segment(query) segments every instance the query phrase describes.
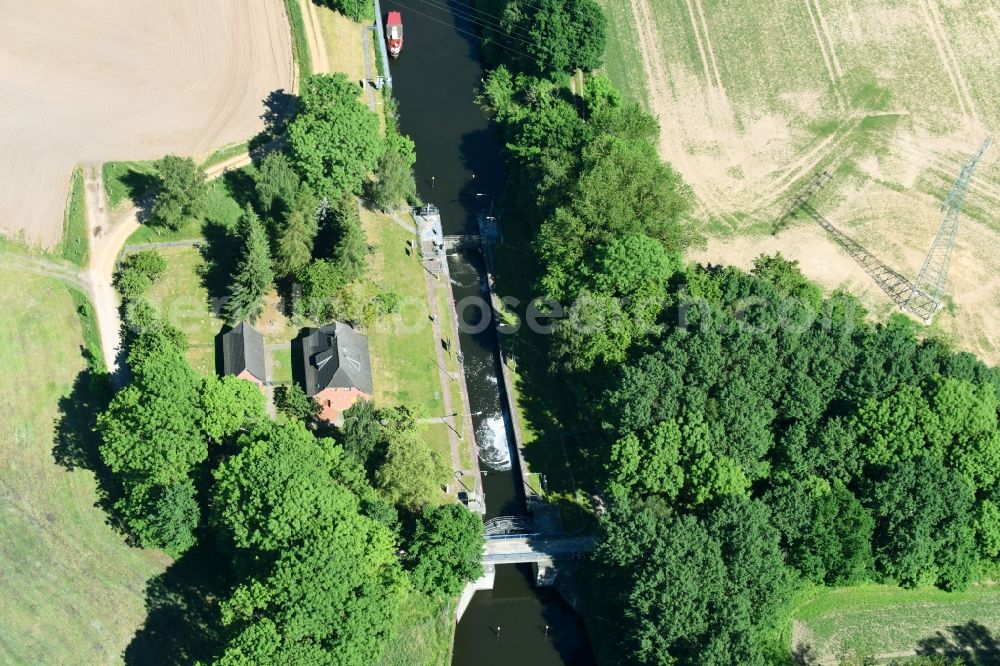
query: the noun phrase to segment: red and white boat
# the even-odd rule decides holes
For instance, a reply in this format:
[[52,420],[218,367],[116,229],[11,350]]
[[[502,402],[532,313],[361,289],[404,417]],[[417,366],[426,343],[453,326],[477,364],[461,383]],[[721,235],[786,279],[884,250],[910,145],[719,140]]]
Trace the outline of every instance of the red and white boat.
[[400,11],[392,11],[388,13],[386,24],[386,38],[388,51],[389,55],[395,58],[400,54],[403,44],[403,29]]

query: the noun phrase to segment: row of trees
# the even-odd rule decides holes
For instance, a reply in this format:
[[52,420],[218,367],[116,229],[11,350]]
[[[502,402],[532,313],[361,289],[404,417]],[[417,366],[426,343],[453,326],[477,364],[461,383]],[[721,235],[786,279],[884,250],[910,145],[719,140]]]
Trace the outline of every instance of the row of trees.
[[[761,257],[751,271],[685,265],[683,251],[699,241],[690,221],[690,194],[677,174],[656,155],[657,122],[636,106],[624,103],[605,78],[590,77],[581,102],[562,87],[566,66],[537,57],[529,67],[520,55],[492,52],[500,63],[484,81],[482,100],[501,127],[511,185],[503,205],[534,232],[538,291],[565,309],[551,340],[544,341],[552,371],[573,393],[577,410],[596,419],[563,425],[591,429],[583,458],[603,461],[603,472],[589,481],[610,501],[594,563],[592,626],[601,660],[610,663],[755,664],[787,656],[787,647],[774,644],[777,626],[799,584],[846,585],[869,581],[963,589],[981,572],[1000,565],[1000,430],[998,426],[999,374],[973,357],[933,340],[922,340],[902,315],[874,325],[856,299],[840,292],[828,298],[783,257]],[[513,18],[526,9],[514,0],[496,5],[497,15]],[[567,18],[579,30],[591,20],[583,12]]]

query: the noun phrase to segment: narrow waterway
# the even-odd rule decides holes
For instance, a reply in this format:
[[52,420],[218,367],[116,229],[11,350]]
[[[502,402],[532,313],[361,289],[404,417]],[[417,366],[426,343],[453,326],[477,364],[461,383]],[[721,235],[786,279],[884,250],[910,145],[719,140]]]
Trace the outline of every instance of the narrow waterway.
[[[401,11],[404,25],[404,49],[399,59],[391,63],[394,97],[398,100],[401,130],[415,141],[417,156],[415,171],[420,198],[439,207],[446,235],[478,233],[477,213],[498,203],[505,178],[493,131],[473,96],[483,76],[476,26],[461,17],[472,15],[465,3],[449,1],[408,0],[383,2],[382,11]],[[454,666],[535,666],[594,663],[581,620],[554,590],[534,587],[530,567],[507,565],[498,567],[494,590],[477,592],[458,626],[453,657]],[[465,325],[460,340],[486,497],[487,517],[525,514],[525,509],[505,407],[498,385],[499,362],[494,326],[484,318],[482,294],[484,275],[481,256],[473,251],[449,257],[454,296]]]

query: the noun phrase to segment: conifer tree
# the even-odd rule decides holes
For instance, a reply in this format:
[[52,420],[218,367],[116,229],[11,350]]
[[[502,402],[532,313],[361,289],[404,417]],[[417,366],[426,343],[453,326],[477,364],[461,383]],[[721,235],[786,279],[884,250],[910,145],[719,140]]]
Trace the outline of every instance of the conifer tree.
[[244,242],[242,257],[230,288],[230,300],[228,306],[229,320],[234,323],[245,319],[254,322],[264,310],[264,297],[273,283],[274,275],[268,244],[267,235],[259,218],[250,205],[246,206],[240,222],[240,232]]

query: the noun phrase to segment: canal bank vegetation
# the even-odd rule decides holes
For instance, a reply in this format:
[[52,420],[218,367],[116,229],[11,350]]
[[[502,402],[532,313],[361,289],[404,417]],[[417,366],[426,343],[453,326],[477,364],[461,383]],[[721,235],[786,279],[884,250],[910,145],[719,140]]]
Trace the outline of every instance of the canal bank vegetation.
[[[193,369],[190,358],[210,362],[220,319],[312,324],[335,318],[370,329],[398,312],[400,295],[371,273],[381,251],[399,253],[408,268],[399,278],[423,286],[422,270],[402,238],[383,248],[381,235],[371,245],[367,230],[402,229],[387,215],[360,209],[360,195],[386,172],[380,165],[386,152],[397,151],[404,165],[412,164],[412,143],[382,136],[380,124],[343,75],[306,77],[295,116],[283,120],[289,143],[251,166],[206,185],[201,170],[186,161],[165,160],[168,171],[146,167],[137,179],[121,168],[123,187],[149,194],[141,205],[164,209],[148,228],[189,233],[198,244],[140,250],[122,261],[116,283],[122,295],[129,380],[123,391],[96,407],[102,492],[112,523],[130,544],[168,553],[174,564],[148,584],[148,617],[126,652],[130,661],[237,663],[446,663],[450,648],[454,598],[468,581],[481,575],[482,521],[441,492],[452,478],[447,456],[431,446],[422,417],[430,402],[423,384],[410,385],[385,404],[360,403],[347,411],[343,429],[316,423],[311,410],[284,409],[275,420],[266,414],[264,397],[254,384]],[[168,302],[177,291],[195,298],[197,314],[183,331],[175,325]],[[391,187],[381,192],[383,207],[404,204],[412,189],[396,164]],[[395,355],[385,361],[399,370],[437,379],[437,365]],[[217,181],[236,214],[225,221],[209,219],[209,199]],[[420,342],[409,351],[432,358],[435,343],[428,323],[422,321]],[[435,430],[447,447],[447,430]]]
[[[814,585],[860,598],[875,589],[943,590],[936,598],[960,603],[967,589],[1000,600],[984,580],[1000,563],[1000,430],[997,419],[1000,373],[972,356],[922,336],[904,316],[876,325],[849,293],[825,294],[781,256],[759,258],[751,271],[688,264],[684,250],[700,242],[686,185],[656,153],[657,122],[599,76],[590,76],[580,97],[566,89],[567,67],[507,49],[516,20],[547,5],[488,0],[480,5],[509,22],[488,53],[495,66],[483,83],[482,101],[500,127],[509,179],[503,202],[506,247],[497,248],[499,288],[523,301],[538,296],[555,322],[550,336],[521,330],[508,346],[519,372],[519,399],[528,427],[540,435],[525,446],[529,465],[555,460],[554,444],[563,445],[574,479],[603,505],[597,549],[591,561],[589,627],[601,663],[758,664],[809,660],[867,657],[834,650],[822,635],[788,631],[797,591]],[[994,616],[985,613],[977,630],[984,644],[996,646]],[[919,641],[906,648],[948,655],[949,641]],[[942,626],[937,622],[909,635],[930,639]],[[503,275],[516,264],[521,276]]]

